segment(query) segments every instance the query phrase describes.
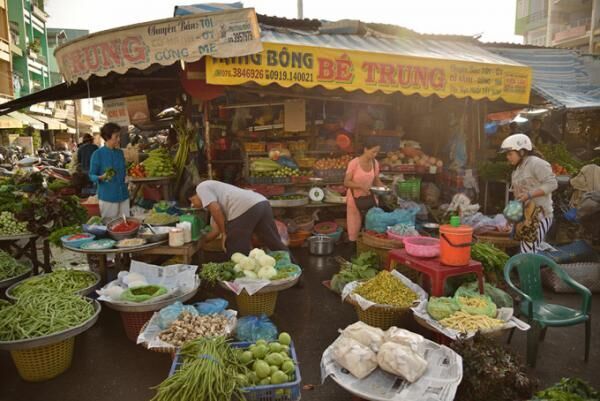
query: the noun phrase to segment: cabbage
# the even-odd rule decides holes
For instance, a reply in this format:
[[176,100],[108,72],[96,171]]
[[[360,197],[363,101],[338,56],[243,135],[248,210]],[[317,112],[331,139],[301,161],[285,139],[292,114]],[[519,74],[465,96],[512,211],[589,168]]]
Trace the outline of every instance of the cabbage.
[[258,278],[256,273],[253,273],[255,272],[249,270],[245,270],[244,273],[245,277],[247,278],[251,278],[255,279]]
[[265,255],[266,255],[264,251],[263,250],[259,248],[254,248],[256,249],[251,250],[248,256],[253,259],[257,260],[261,257]]
[[261,256],[258,258],[258,262],[261,267],[273,267],[276,265],[276,261],[275,258],[265,254],[266,255]]
[[239,264],[242,259],[246,257],[244,254],[237,252],[231,256],[231,261],[237,264]]
[[266,267],[262,267],[259,269],[257,274],[258,278],[269,280],[277,274],[277,272],[275,268],[271,266],[264,266]]
[[255,270],[256,266],[254,260],[249,257],[245,257],[237,264],[245,271],[251,271]]
[[239,272],[243,271],[243,270],[239,264],[236,264],[233,269],[235,273],[239,273]]

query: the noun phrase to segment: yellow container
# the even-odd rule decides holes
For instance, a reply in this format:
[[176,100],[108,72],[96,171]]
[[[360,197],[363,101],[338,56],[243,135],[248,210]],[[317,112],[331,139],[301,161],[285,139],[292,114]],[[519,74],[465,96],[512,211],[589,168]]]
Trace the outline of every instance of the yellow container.
[[239,314],[245,316],[248,315],[259,315],[264,313],[265,315],[270,316],[274,314],[277,298],[277,292],[260,293],[250,296],[244,289],[236,298]]
[[65,372],[71,365],[73,356],[75,337],[70,338],[57,343],[45,346],[28,349],[10,351],[13,360],[19,374],[23,380],[33,382],[39,382],[51,379]]

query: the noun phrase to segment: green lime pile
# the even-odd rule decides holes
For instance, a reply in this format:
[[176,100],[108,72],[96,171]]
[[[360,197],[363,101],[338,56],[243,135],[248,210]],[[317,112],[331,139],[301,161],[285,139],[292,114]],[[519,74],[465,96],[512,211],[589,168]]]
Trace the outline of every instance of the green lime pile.
[[295,364],[290,355],[291,336],[287,333],[283,332],[279,336],[278,341],[269,343],[264,340],[259,340],[254,344],[245,350],[241,350],[238,356],[239,360],[243,365],[247,366],[250,371],[245,377],[240,379],[248,386],[275,385],[295,381]]

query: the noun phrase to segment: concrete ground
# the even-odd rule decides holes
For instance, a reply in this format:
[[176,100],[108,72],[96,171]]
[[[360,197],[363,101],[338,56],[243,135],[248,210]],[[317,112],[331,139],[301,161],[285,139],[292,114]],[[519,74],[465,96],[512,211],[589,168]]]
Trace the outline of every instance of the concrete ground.
[[[170,356],[149,351],[129,341],[125,336],[118,313],[104,307],[99,320],[93,328],[77,337],[73,364],[69,370],[55,379],[40,383],[29,383],[20,379],[8,352],[0,351],[0,401],[147,401],[155,394],[150,388],[158,384],[167,376],[171,362]],[[296,344],[301,366],[302,381],[305,388],[302,393],[302,400],[345,401],[353,398],[330,379],[321,386],[320,373],[320,359],[323,351],[337,337],[337,330],[357,321],[353,307],[341,302],[339,297],[324,287],[320,282],[330,279],[339,267],[332,259],[309,256],[304,249],[295,254],[304,269],[302,285],[285,291],[279,295],[276,313],[272,319],[280,330],[290,332]],[[551,385],[562,377],[582,377],[600,390],[600,315],[598,307],[594,307],[592,347],[589,363],[585,364],[583,360],[584,325],[567,328],[549,329],[544,343],[540,344],[537,367],[531,373],[541,381],[542,386]],[[576,306],[579,301],[576,295],[566,295],[546,294],[553,302]],[[517,332],[510,347],[524,357],[526,333]],[[219,296],[234,300],[222,290],[202,289],[196,300]],[[407,322],[407,328],[417,331],[422,331],[414,322]],[[350,248],[342,247],[340,254],[349,256]],[[600,295],[596,294],[592,303],[600,306]],[[506,342],[504,337],[498,340]]]

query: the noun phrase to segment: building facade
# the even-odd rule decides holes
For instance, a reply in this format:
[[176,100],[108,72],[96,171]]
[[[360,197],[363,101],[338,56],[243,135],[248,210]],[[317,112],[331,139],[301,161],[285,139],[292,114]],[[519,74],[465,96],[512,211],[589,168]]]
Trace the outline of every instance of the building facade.
[[13,90],[12,75],[13,77],[12,68],[12,62],[10,46],[11,44],[7,5],[5,0],[0,0],[0,99],[5,100],[12,99],[14,95]]
[[524,43],[534,45],[550,47],[569,48],[576,49],[584,53],[600,54],[600,0],[516,0],[516,7],[515,34],[524,36]]
[[43,0],[6,0],[8,7],[8,16],[10,27],[10,32],[13,46],[11,47],[12,55],[14,98],[20,97],[46,88],[50,86],[50,79],[48,65],[48,49],[46,23],[48,16],[45,12]]

